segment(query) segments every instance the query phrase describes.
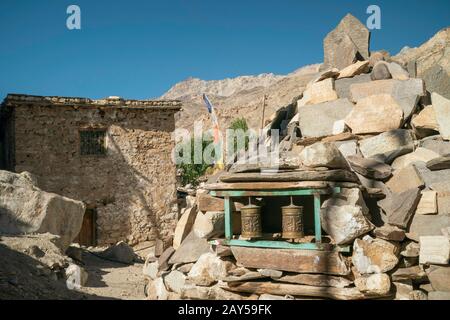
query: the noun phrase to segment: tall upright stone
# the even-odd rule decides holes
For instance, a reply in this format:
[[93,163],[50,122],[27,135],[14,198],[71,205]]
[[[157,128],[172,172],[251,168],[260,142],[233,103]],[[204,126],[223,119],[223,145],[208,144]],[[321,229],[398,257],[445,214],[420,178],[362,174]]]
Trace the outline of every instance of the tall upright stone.
[[439,131],[443,139],[450,140],[450,101],[442,96],[436,93],[432,93],[432,102],[435,113],[436,119],[438,123],[439,127]]
[[340,22],[336,28],[328,34],[324,40],[324,67],[335,67],[341,70],[358,60],[367,60],[369,57],[369,48],[370,32],[359,20],[350,14],[347,14]]

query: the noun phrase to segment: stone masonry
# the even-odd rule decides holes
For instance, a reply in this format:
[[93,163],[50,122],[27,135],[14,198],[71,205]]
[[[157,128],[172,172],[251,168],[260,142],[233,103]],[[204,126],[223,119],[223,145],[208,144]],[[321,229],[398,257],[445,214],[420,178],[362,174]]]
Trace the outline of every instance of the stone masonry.
[[[174,114],[182,107],[178,101],[124,100],[118,97],[96,100],[81,98],[48,97],[17,95],[8,95],[2,105],[2,153],[3,158],[0,163],[5,169],[16,172],[28,171],[37,176],[38,184],[41,189],[85,202],[88,208],[96,209],[96,230],[97,244],[112,244],[123,239],[132,244],[158,237],[165,238],[170,236],[176,224],[176,191],[175,166],[171,160],[171,154],[174,144],[170,136],[175,128]],[[103,154],[82,154],[82,131],[100,131],[104,136],[101,141],[104,146]]]

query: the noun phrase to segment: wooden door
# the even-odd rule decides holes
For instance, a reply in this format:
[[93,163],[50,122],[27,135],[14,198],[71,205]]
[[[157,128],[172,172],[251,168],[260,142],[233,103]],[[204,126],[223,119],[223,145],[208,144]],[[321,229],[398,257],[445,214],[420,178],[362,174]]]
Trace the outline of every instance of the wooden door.
[[74,241],[82,245],[88,246],[92,246],[96,245],[96,227],[95,223],[96,219],[96,213],[95,209],[87,209],[84,215],[82,226],[79,234],[77,237]]

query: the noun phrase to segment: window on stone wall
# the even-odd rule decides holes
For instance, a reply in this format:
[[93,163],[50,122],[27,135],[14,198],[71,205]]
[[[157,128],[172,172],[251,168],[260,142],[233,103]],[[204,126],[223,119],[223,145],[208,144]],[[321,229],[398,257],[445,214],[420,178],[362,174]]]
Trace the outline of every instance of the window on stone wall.
[[106,144],[105,146],[106,141],[105,136],[106,138],[106,130],[94,129],[90,130],[80,130],[80,151],[81,155],[106,155]]

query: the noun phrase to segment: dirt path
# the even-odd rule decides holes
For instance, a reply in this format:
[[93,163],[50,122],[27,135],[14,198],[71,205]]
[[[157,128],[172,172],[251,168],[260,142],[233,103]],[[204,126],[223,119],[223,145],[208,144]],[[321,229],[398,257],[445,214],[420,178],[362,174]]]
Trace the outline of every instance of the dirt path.
[[[87,252],[83,252],[83,257],[84,267],[89,275],[87,283],[80,291],[87,294],[94,299],[111,299],[134,300],[140,300],[145,299],[144,290],[145,281],[142,272],[143,264],[136,263],[133,265],[128,265],[114,262],[102,259]],[[93,298],[93,295],[98,296]]]

